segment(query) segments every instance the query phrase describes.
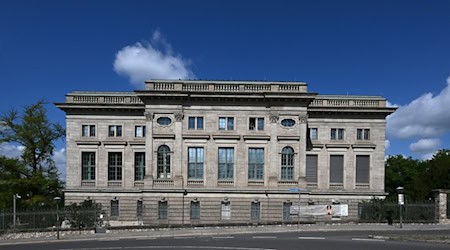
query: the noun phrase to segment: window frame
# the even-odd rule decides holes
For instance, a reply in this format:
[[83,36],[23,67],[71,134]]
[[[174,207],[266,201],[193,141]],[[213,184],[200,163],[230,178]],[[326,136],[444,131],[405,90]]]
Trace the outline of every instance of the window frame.
[[[235,155],[235,151],[234,147],[219,147],[217,153],[218,151],[218,180],[233,180],[234,178],[234,171]],[[222,160],[225,159],[224,163],[220,160]],[[224,154],[223,158],[221,155]]]
[[370,139],[370,129],[368,128],[357,128],[356,135],[356,140],[359,141],[369,141]]
[[162,201],[158,201],[158,220],[167,220],[168,218],[168,201],[164,200],[160,200]]
[[264,131],[265,124],[264,117],[250,117],[249,120],[249,130],[254,131]]
[[291,208],[293,203],[289,201],[285,201],[284,203],[283,201],[283,211],[282,209],[283,215],[283,221],[286,222],[290,222],[292,219],[290,212]]
[[[291,118],[285,118],[280,121],[280,125],[284,128],[294,128],[297,122],[293,119]],[[288,120],[289,122],[292,121],[292,123],[285,124],[283,124],[287,122]]]
[[123,137],[123,126],[121,125],[108,125],[108,137]]
[[[230,131],[235,129],[235,121],[234,117],[221,116],[218,120],[218,129],[224,131]],[[223,128],[222,126],[223,124]]]
[[295,157],[295,153],[294,149],[290,146],[284,146],[281,152],[281,174],[280,179],[283,180],[293,180],[294,178],[294,171]]
[[[170,126],[173,122],[172,118],[171,118],[167,116],[161,116],[156,119],[156,123],[160,126]],[[167,125],[166,123],[167,121]]]
[[[135,130],[134,137],[137,138],[145,138],[146,136],[146,126],[144,125],[135,125]],[[138,128],[141,128],[142,133],[140,136],[138,133]]]
[[120,207],[119,200],[117,199],[115,199],[110,201],[110,216],[113,217],[119,217],[120,215]]
[[96,125],[90,124],[82,124],[82,137],[95,137],[96,135]]
[[199,221],[201,216],[201,206],[200,201],[191,201],[190,206],[190,220],[197,221]]
[[171,174],[171,153],[170,147],[164,144],[159,146],[157,152],[157,179],[171,179],[172,175]]
[[[204,130],[204,117],[202,116],[192,116],[188,117],[188,130]],[[201,125],[201,126],[198,125],[202,124]],[[190,122],[192,121],[193,123]]]
[[[264,148],[250,147],[252,148],[248,148],[248,180],[252,181],[255,180],[264,180],[264,176],[265,154],[265,150]],[[261,154],[262,152],[262,156],[261,158]],[[262,161],[260,161],[261,159],[262,157]]]
[[343,128],[331,128],[330,133],[330,140],[337,141],[341,141],[345,139],[345,129]]
[[[134,152],[134,181],[143,181],[145,177],[145,152]],[[141,159],[137,159],[141,157],[143,158]],[[139,162],[140,164],[137,163]]]
[[137,218],[141,218],[143,217],[143,213],[144,209],[143,202],[142,200],[137,200],[136,205],[136,216]]
[[[318,130],[319,132],[318,128],[314,127],[313,128],[309,128],[310,135],[310,139],[316,141],[314,140],[318,140]],[[315,131],[315,133],[312,132]]]
[[251,221],[254,222],[259,222],[261,219],[261,202],[259,201],[253,201],[252,200],[250,209]]
[[[123,175],[123,153],[121,152],[108,152],[108,181],[122,181]],[[120,156],[120,160],[118,156],[117,159],[111,159],[111,155],[112,157],[113,155]],[[114,164],[111,163],[116,163]]]
[[[188,179],[191,180],[203,180],[204,176],[204,157],[205,159],[204,150],[205,152],[204,147],[188,147],[188,160],[187,158],[188,166]],[[195,154],[191,155],[191,150]]]
[[[84,151],[82,152],[81,153],[81,168],[82,166],[81,173],[81,180],[84,181],[95,181],[96,177],[96,152],[88,151]],[[86,160],[89,162],[93,161],[93,165],[88,163],[88,164],[84,165],[85,161],[84,156],[87,156],[89,159]],[[90,158],[89,156],[89,155],[93,155],[93,159]]]

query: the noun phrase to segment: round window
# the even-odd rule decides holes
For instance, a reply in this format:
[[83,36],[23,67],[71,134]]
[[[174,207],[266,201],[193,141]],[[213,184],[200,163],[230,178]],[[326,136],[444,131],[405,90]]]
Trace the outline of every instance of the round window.
[[167,125],[171,124],[172,120],[168,117],[161,117],[157,119],[157,123],[160,125]]
[[295,121],[292,119],[284,119],[281,121],[281,125],[284,127],[289,127],[289,128],[294,126],[295,125]]

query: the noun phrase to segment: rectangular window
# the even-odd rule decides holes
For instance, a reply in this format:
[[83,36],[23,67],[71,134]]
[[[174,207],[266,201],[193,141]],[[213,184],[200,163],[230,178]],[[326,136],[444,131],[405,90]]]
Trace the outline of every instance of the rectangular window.
[[135,152],[135,181],[140,181],[144,180],[145,172],[145,152]]
[[365,184],[369,184],[370,172],[370,156],[368,155],[357,155],[356,158],[356,183]]
[[343,172],[344,156],[342,155],[331,155],[330,158],[330,183],[333,184],[343,184]]
[[137,200],[136,215],[138,218],[143,216],[143,201],[141,200]]
[[283,202],[283,221],[288,222],[292,221],[291,220],[290,210],[292,205],[292,202]]
[[260,202],[258,201],[255,201],[251,202],[251,221],[254,222],[258,222],[260,219]]
[[234,130],[234,117],[219,117],[219,130]]
[[168,202],[166,201],[159,201],[158,206],[158,219],[161,220],[167,220],[168,216]]
[[221,220],[230,220],[231,218],[231,206],[229,201],[222,201],[221,204]]
[[200,202],[196,201],[192,201],[190,207],[190,219],[193,220],[200,220]]
[[188,150],[188,179],[203,179],[204,159],[204,148],[202,147],[189,147]]
[[317,184],[317,176],[318,156],[316,155],[307,155],[306,158],[306,179],[307,183],[316,184]]
[[122,126],[120,125],[109,125],[109,131],[108,136],[111,137],[121,137],[122,135]]
[[85,137],[95,137],[96,132],[95,131],[95,125],[82,125],[82,136]]
[[188,120],[188,129],[201,130],[203,130],[204,126],[204,121],[203,117],[189,117]]
[[264,148],[249,148],[248,153],[248,179],[251,180],[263,180],[264,174]]
[[135,137],[141,137],[139,138],[145,137],[146,133],[146,126],[140,125],[136,126],[135,127]]
[[218,151],[218,179],[233,179],[234,177],[234,148],[219,148]]
[[264,130],[264,118],[249,118],[249,130]]
[[313,140],[318,140],[318,128],[310,128],[310,139]]
[[82,152],[82,180],[95,180],[95,152]]
[[122,180],[122,153],[120,152],[109,152],[108,155],[108,180]]
[[119,200],[111,200],[111,206],[110,215],[113,216],[119,216]]
[[340,128],[332,128],[331,131],[331,140],[344,140],[344,129]]
[[357,129],[357,140],[370,140],[370,129]]

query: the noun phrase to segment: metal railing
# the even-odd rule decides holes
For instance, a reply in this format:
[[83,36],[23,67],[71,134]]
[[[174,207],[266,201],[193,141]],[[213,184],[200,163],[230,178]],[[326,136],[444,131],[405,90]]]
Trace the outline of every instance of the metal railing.
[[[390,223],[399,221],[400,215],[399,206],[397,203],[389,202],[375,202],[373,203],[360,203],[358,206],[358,216],[360,222],[374,223],[375,222]],[[416,222],[417,223],[431,223],[435,222],[435,203],[431,201],[423,201],[425,202],[410,203],[406,203],[402,206],[403,212],[403,222],[410,223]]]
[[[13,220],[14,216],[12,212],[0,212],[0,233],[15,231],[43,231],[56,230],[56,226],[59,224],[60,229],[70,229],[93,228],[98,223],[100,210],[75,210],[66,209],[58,211],[52,210],[22,211],[16,213],[16,223],[14,226]],[[59,213],[60,223],[57,222],[57,215]]]

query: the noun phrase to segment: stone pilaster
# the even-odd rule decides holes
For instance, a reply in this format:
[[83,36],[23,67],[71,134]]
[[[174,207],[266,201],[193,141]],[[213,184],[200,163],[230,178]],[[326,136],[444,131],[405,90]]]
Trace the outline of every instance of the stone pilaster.
[[182,170],[183,166],[182,167],[183,151],[183,141],[182,136],[183,124],[183,120],[184,116],[183,112],[176,112],[175,114],[174,112],[175,122],[175,136],[173,152],[172,158],[173,156],[172,170],[174,185],[177,188],[184,188],[185,184],[186,184],[182,174]]
[[450,190],[445,190],[440,189],[436,190],[432,190],[435,192],[435,207],[436,211],[435,212],[435,220],[437,223],[444,224],[450,223],[450,219],[447,218],[447,208],[448,210],[447,204],[448,194]]
[[298,169],[295,169],[298,174],[298,184],[300,188],[306,188],[307,183],[306,182],[306,158],[307,136],[307,121],[308,117],[306,113],[307,112],[304,113],[299,115],[299,133],[300,137],[299,142],[299,151],[296,158]]
[[267,174],[268,178],[267,182],[268,182],[267,186],[273,188],[273,187],[277,187],[278,183],[278,173],[279,163],[278,158],[279,150],[277,146],[278,145],[277,136],[277,131],[279,116],[275,114],[271,114],[269,117],[270,125],[269,124],[270,132],[270,136],[271,136],[269,144],[269,163],[267,168],[266,168],[268,172]]
[[145,188],[151,188],[153,185],[153,178],[154,180],[153,172],[154,168],[153,167],[153,158],[155,154],[154,152],[153,145],[153,121],[154,115],[152,112],[146,111],[144,113],[146,120],[146,135],[145,142],[146,140],[145,149],[145,173],[144,184]]

